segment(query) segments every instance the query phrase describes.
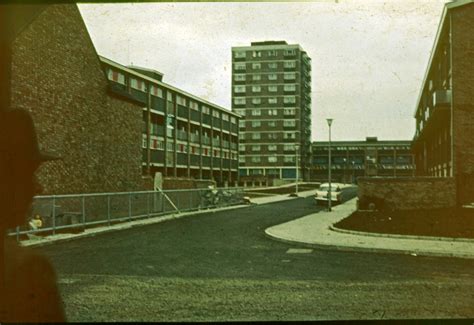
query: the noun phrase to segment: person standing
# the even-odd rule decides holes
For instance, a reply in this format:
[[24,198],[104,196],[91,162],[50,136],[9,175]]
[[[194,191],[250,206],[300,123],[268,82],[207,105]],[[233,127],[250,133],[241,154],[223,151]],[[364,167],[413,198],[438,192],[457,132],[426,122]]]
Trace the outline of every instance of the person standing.
[[6,231],[15,227],[26,224],[26,217],[34,196],[41,189],[34,175],[41,163],[57,158],[40,152],[33,121],[29,113],[23,110],[11,110],[4,112],[0,111],[0,279],[0,323],[7,322],[66,322],[61,298],[57,287],[55,271],[47,258],[30,248],[20,247],[15,240],[6,236]]

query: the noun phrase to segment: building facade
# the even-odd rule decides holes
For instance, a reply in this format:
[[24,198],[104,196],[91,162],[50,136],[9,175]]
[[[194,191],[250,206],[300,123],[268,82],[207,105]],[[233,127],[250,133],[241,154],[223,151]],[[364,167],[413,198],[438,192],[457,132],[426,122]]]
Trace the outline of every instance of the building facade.
[[142,137],[142,168],[143,174],[153,176],[158,172],[165,177],[177,177],[215,180],[219,186],[235,184],[238,177],[238,159],[239,115],[165,83],[162,80],[163,76],[160,72],[138,67],[126,67],[101,56],[102,64],[109,81],[109,88],[117,95],[126,100],[138,102],[141,106],[143,124]]
[[30,112],[35,123],[39,142],[42,147],[61,156],[61,160],[45,163],[38,171],[37,176],[43,188],[42,195],[134,191],[151,189],[152,183],[141,175],[141,147],[142,118],[141,107],[135,103],[121,100],[114,97],[107,90],[108,81],[103,72],[100,61],[77,6],[73,4],[35,6],[35,11],[16,35],[12,45],[11,104],[12,108],[26,110]]
[[278,179],[306,179],[310,176],[307,172],[310,160],[311,118],[311,60],[305,51],[298,45],[291,45],[283,41],[267,41],[263,42],[252,42],[251,46],[237,47],[232,47],[232,111],[240,115],[239,172],[241,180],[245,181],[253,178]]
[[474,4],[472,0],[459,0],[445,5],[428,65],[422,85],[415,113],[416,127],[413,143],[418,175],[423,176],[454,177],[457,183],[458,203],[469,203],[474,201],[474,190],[472,186],[474,179],[474,42]]
[[[349,183],[355,183],[358,177],[373,176],[398,177],[405,177],[414,176],[415,172],[414,158],[410,147],[412,141],[380,141],[375,137],[367,137],[365,141],[331,141],[331,179],[336,182]],[[328,182],[329,154],[329,142],[312,142],[312,164],[310,170],[311,180],[315,181]]]

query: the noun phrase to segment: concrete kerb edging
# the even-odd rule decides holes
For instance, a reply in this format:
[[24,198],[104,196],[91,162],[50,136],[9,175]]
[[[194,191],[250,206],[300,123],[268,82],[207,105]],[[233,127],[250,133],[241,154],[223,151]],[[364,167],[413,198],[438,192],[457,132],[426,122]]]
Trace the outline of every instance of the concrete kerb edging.
[[474,239],[464,238],[441,237],[429,236],[404,235],[367,232],[351,230],[344,229],[336,227],[333,225],[329,226],[329,229],[336,232],[348,234],[361,236],[380,237],[388,238],[403,239],[408,239],[429,240],[442,241],[461,242],[474,243]]
[[96,236],[97,235],[126,229],[164,222],[169,220],[181,218],[205,213],[214,212],[237,209],[247,207],[250,205],[238,205],[214,209],[206,209],[195,211],[179,213],[175,213],[143,219],[130,221],[121,223],[111,226],[106,226],[86,229],[83,233],[75,234],[55,235],[48,237],[42,237],[38,241],[30,240],[20,242],[22,246],[33,247],[39,247],[56,243],[70,241],[77,239]]
[[265,230],[265,235],[270,238],[277,241],[282,242],[289,244],[297,244],[304,247],[321,249],[326,250],[349,252],[356,252],[379,253],[387,253],[403,255],[411,255],[415,257],[420,256],[443,257],[461,258],[470,259],[474,259],[474,255],[470,255],[451,253],[445,253],[431,252],[412,250],[393,249],[371,248],[366,247],[346,246],[339,245],[321,244],[302,242],[295,240],[284,239],[276,236],[274,236]]

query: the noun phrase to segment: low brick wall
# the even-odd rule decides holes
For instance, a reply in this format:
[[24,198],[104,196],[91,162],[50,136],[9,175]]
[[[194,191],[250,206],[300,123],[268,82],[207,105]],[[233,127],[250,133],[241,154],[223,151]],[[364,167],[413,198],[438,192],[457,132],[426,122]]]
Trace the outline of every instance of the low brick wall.
[[455,207],[456,203],[456,186],[454,178],[428,177],[393,178],[385,177],[365,177],[358,179],[358,188],[359,208],[364,208],[369,202],[375,202],[377,209],[399,210],[420,209]]

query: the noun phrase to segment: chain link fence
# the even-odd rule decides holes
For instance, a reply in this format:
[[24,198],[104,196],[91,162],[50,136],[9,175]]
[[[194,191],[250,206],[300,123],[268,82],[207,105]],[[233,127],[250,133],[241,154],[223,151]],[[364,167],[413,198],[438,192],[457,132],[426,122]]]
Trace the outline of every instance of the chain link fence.
[[217,188],[174,190],[110,193],[104,193],[69,195],[38,196],[34,197],[27,224],[10,230],[8,235],[16,236],[18,241],[23,237],[33,235],[48,235],[60,233],[68,233],[81,232],[86,228],[108,225],[174,213],[194,211],[235,205],[244,203],[244,188]]

